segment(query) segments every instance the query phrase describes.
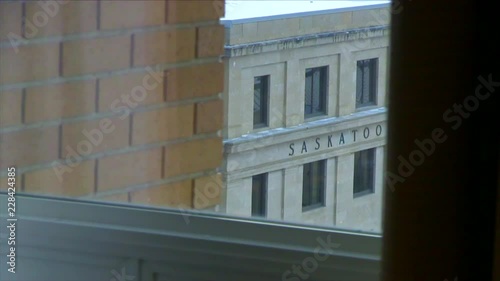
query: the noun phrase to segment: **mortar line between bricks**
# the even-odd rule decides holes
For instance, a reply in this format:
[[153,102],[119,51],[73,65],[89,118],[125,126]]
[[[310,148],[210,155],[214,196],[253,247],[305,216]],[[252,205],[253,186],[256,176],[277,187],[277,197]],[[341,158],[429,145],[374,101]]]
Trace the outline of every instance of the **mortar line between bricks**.
[[95,84],[95,102],[94,104],[95,108],[94,113],[98,113],[99,111],[99,104],[100,92],[99,94],[100,88],[100,79],[96,79]]
[[25,174],[22,174],[21,177],[20,182],[21,180],[21,186],[20,188],[23,193],[25,190],[25,185],[26,185],[25,183],[26,179]]
[[191,125],[192,126],[192,130],[196,135],[198,132],[197,128],[198,122],[198,108],[200,103],[194,103],[193,106],[193,121]]
[[97,158],[95,161],[94,159],[94,183],[93,181],[94,186],[93,190],[94,194],[97,194],[98,182],[99,174],[99,170],[98,168],[99,162]]
[[96,4],[96,30],[101,30],[101,23],[100,25],[101,19],[101,5],[102,1],[100,0],[98,0]]
[[132,34],[130,37],[131,42],[130,43],[130,59],[129,57],[130,63],[130,68],[133,68],[134,66],[134,61],[135,43],[135,34]]
[[133,124],[135,116],[135,112],[131,113],[130,112],[129,125],[128,123],[129,127],[128,142],[129,147],[130,146],[132,146],[133,136]]
[[199,41],[200,43],[199,39],[200,35],[199,37],[199,28],[195,28],[195,42],[196,42],[194,47],[194,51],[195,57],[200,57],[199,54]]
[[26,121],[26,92],[27,92],[26,88],[23,88],[21,94],[21,124],[24,124]]
[[96,194],[79,197],[76,198],[81,199],[96,199],[102,197],[115,195],[120,194],[126,192],[133,192],[142,190],[161,185],[165,185],[188,180],[193,180],[193,187],[194,185],[194,179],[201,177],[208,176],[213,176],[219,173],[214,169],[210,169],[200,172],[180,175],[150,182],[128,186],[123,188],[118,188],[108,191],[96,192]]
[[211,57],[209,58],[198,58],[188,61],[173,63],[167,63],[136,67],[110,71],[92,73],[66,77],[60,77],[44,80],[33,81],[9,84],[5,85],[0,85],[0,92],[21,88],[25,88],[50,85],[69,82],[74,82],[95,79],[99,79],[112,77],[129,74],[136,74],[146,72],[149,67],[157,71],[164,71],[183,68],[184,67],[196,66],[214,63],[219,63],[219,57]]
[[63,138],[62,125],[59,125],[58,128],[58,144],[59,142],[58,149],[58,158],[60,159],[62,158],[63,146],[63,141],[62,143]]
[[191,202],[191,206],[189,206],[193,209],[194,209],[195,201],[195,183],[193,179],[194,178],[191,178],[190,183],[191,186],[190,186],[192,193],[191,191],[191,196],[190,200]]
[[[105,151],[85,156],[80,156],[80,160],[71,163],[80,163],[84,162],[88,160],[93,160],[110,156],[127,153],[136,152],[143,150],[148,150],[163,147],[169,147],[173,145],[195,141],[199,140],[203,140],[217,138],[221,138],[215,133],[209,133],[205,134],[201,134],[193,135],[190,137],[166,141],[147,144],[132,146],[128,146],[121,148],[108,151]],[[17,168],[18,173],[22,174],[48,168],[51,168],[53,163],[58,163],[65,166],[65,159],[60,158],[38,164]],[[7,175],[6,169],[0,172],[0,177],[3,177]]]
[[168,83],[167,78],[166,71],[163,71],[163,88],[164,86],[163,91],[163,101],[167,101],[167,91],[168,85],[167,85]]
[[59,49],[59,59],[58,72],[59,76],[61,76],[62,77],[64,72],[62,71],[64,71],[63,67],[64,63],[63,64],[64,57],[64,53],[63,43],[61,43],[58,45]]
[[164,21],[166,25],[169,21],[170,23],[170,19],[168,11],[169,11],[169,5],[166,3],[164,11]]
[[[41,129],[54,126],[63,125],[85,121],[93,121],[98,120],[104,118],[114,118],[122,115],[124,112],[116,112],[108,111],[106,112],[94,112],[93,114],[89,114],[76,117],[72,117],[61,119],[57,119],[39,122],[28,124],[24,124],[16,126],[1,128],[0,130],[0,134],[3,134],[15,132],[32,129]],[[178,101],[166,102],[144,106],[139,107],[130,113],[139,113],[161,109],[188,105],[195,104],[199,102],[207,102],[217,100],[219,100],[218,94],[213,94],[213,95],[206,97],[195,98],[191,99],[187,99]]]
[[164,147],[162,147],[161,164],[161,178],[163,179],[165,176],[165,168],[166,164],[165,166],[166,156],[165,158],[166,148]]
[[[140,33],[168,31],[181,31],[184,29],[209,26],[220,24],[219,20],[210,20],[212,21],[207,21],[191,23],[167,24],[159,26],[151,26],[126,29],[106,30],[102,30],[102,29],[90,32],[64,35],[39,38],[25,39],[19,42],[18,47],[51,43],[62,43],[72,41],[94,39],[103,39],[118,36],[129,36],[133,34]],[[0,42],[0,49],[5,48],[7,49],[12,47],[10,41]]]
[[[21,32],[20,36],[23,38],[27,37],[26,36],[25,32],[26,20],[26,2],[23,1],[22,3],[21,10]],[[0,47],[2,44],[3,43],[0,43]],[[9,44],[10,46],[10,41]]]

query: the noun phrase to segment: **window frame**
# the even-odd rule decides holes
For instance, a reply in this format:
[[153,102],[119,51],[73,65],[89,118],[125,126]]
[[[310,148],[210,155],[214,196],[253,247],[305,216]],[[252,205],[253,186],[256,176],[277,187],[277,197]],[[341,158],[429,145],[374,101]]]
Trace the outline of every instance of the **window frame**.
[[[353,178],[353,198],[356,198],[375,193],[375,181],[376,175],[375,177],[376,169],[376,148],[369,148],[367,149],[358,151],[354,153],[354,157]],[[356,159],[357,161],[356,154],[360,154],[361,153],[369,153],[369,157],[371,157],[370,162],[372,163],[371,167],[368,168],[372,170],[370,171],[369,172],[371,178],[370,183],[371,185],[369,189],[365,189],[361,191],[356,192],[356,180],[358,171],[357,170],[357,166]]]
[[[82,199],[56,198],[39,195],[17,194],[16,199],[19,205],[18,216],[23,225],[17,234],[18,239],[22,242],[16,255],[20,258],[30,255],[43,257],[42,250],[47,248],[63,252],[84,253],[124,256],[145,260],[166,261],[174,261],[192,266],[194,262],[185,257],[197,256],[213,269],[207,269],[207,273],[216,274],[218,280],[235,280],[226,277],[228,270],[241,270],[249,275],[240,274],[241,280],[263,280],[276,280],[282,276],[275,273],[276,268],[285,269],[291,268],[294,264],[317,254],[314,250],[318,245],[316,237],[329,237],[334,241],[340,243],[340,249],[332,252],[321,251],[329,257],[326,261],[318,262],[318,268],[311,277],[315,280],[359,280],[380,280],[382,235],[378,233],[364,233],[348,230],[325,228],[298,224],[267,221],[260,221],[255,218],[249,219],[196,211],[185,212],[180,210],[106,202],[99,202]],[[7,217],[6,209],[0,207],[0,217],[4,222]],[[328,76],[326,94],[325,111],[334,110],[328,107]],[[0,201],[7,202],[7,197],[5,191],[0,191]],[[236,257],[246,262],[232,262]],[[0,239],[6,245],[6,238],[3,234]],[[217,255],[217,260],[208,258]],[[175,252],[165,251],[175,248]],[[35,232],[39,235],[30,235]],[[47,231],[40,232],[42,228]]]
[[[326,184],[326,160],[322,159],[324,160],[320,160],[303,164],[303,174],[302,195],[303,193],[302,202],[302,211],[304,212],[315,209],[320,208],[325,206]],[[308,165],[311,169],[311,173],[313,173],[313,168],[315,163],[319,163],[319,169],[321,181],[321,185],[317,191],[320,198],[320,202],[309,204],[311,205],[304,206],[304,190],[306,189],[305,184],[305,170]],[[308,191],[310,192],[309,199],[312,196],[314,187],[314,176],[312,175],[310,179]],[[312,202],[312,199],[308,200]]]
[[[263,218],[267,217],[267,197],[268,191],[267,193],[268,185],[268,173],[264,173],[252,176],[252,199],[251,197],[252,203],[252,217],[263,217]],[[259,199],[254,198],[254,182],[258,177],[260,182],[261,183],[260,188],[261,189],[259,193],[261,198],[257,198]],[[260,202],[260,209],[258,214],[254,214],[254,200],[259,200]]]
[[[323,65],[319,66],[305,68],[304,79],[304,119],[308,119],[313,118],[319,116],[328,115],[328,103],[329,81],[329,71],[330,65]],[[314,98],[314,71],[319,71],[319,77],[320,81],[318,82],[320,89],[318,98],[320,102],[321,107],[321,111],[309,113],[306,113],[306,109],[307,105],[306,101],[307,95],[307,84],[308,74],[309,70],[311,73],[311,111],[313,110]],[[324,90],[321,91],[322,86]]]
[[[356,80],[355,86],[356,84],[355,93],[356,97],[355,98],[355,109],[361,109],[368,108],[377,106],[378,100],[378,88],[380,72],[379,69],[379,57],[373,57],[369,58],[360,59],[356,60],[356,77],[355,82]],[[366,103],[358,103],[358,90],[359,92],[358,83],[358,79],[360,79],[358,75],[358,71],[360,62],[365,62],[369,61],[370,77],[368,78],[369,82],[368,88],[369,94],[369,98],[370,100]],[[361,80],[363,84],[364,79],[361,79]],[[372,72],[375,75],[371,75]],[[362,89],[366,88],[362,86]]]
[[[264,128],[269,126],[269,111],[270,91],[271,79],[270,75],[260,75],[258,76],[254,76],[254,84],[253,82],[254,88],[253,102],[254,108],[252,117],[253,121],[253,129],[255,129]],[[264,111],[261,110],[260,117],[262,119],[264,119],[264,121],[259,123],[255,123],[255,93],[256,89],[255,87],[257,78],[259,78],[262,80],[260,82],[261,84],[260,90],[265,89],[265,101],[266,102],[262,103],[262,97],[263,93],[261,92],[260,94],[261,98],[260,108],[264,107]],[[265,81],[265,85],[261,85],[264,80]]]

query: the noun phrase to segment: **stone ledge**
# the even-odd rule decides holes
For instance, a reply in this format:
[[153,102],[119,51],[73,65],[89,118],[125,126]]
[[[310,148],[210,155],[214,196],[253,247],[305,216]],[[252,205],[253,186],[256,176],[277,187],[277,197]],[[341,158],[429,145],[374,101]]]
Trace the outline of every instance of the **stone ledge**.
[[379,37],[388,36],[390,31],[389,25],[380,26],[354,29],[340,31],[321,33],[306,35],[285,38],[266,41],[256,42],[246,44],[230,45],[225,45],[225,58],[257,54],[262,53],[292,49],[336,43]]
[[305,123],[295,126],[287,128],[278,128],[260,132],[226,140],[224,142],[224,152],[227,154],[240,152],[265,147],[272,144],[284,143],[298,139],[324,134],[330,133],[333,125],[338,131],[366,124],[370,124],[388,120],[386,119],[387,109],[384,107],[369,110],[356,112],[345,116],[332,117]]

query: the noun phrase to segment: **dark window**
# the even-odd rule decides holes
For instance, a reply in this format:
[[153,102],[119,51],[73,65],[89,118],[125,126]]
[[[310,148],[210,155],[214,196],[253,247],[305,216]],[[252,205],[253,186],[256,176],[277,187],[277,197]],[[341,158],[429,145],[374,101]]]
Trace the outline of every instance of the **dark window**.
[[322,161],[318,161],[306,164],[303,167],[303,187],[302,204],[303,210],[307,210],[312,208],[319,207],[324,205],[325,183],[325,160],[320,160]]
[[374,191],[374,182],[375,160],[375,149],[369,149],[361,151],[355,153],[354,166],[354,183],[353,192],[355,197],[375,192]]
[[267,193],[267,174],[261,174],[252,177],[252,216],[259,216],[266,217],[266,205],[267,199],[266,201]]
[[263,127],[268,126],[268,105],[269,89],[269,85],[270,75],[265,75],[267,76],[262,76],[254,77],[254,123],[254,128]]
[[304,109],[305,117],[311,117],[317,115],[326,114],[326,102],[328,79],[328,66],[313,68],[306,69],[305,80],[305,107]]
[[356,89],[356,106],[357,108],[366,106],[375,105],[376,103],[378,72],[378,58],[372,58],[374,59],[369,59],[357,61]]

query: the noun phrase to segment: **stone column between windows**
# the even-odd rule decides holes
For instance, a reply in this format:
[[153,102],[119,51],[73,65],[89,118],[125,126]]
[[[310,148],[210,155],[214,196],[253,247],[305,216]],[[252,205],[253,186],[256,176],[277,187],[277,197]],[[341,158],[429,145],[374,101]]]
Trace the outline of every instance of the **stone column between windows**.
[[285,204],[283,207],[283,219],[286,221],[296,221],[301,219],[302,209],[302,192],[303,172],[302,165],[288,168],[284,169],[284,184],[283,201]]
[[267,218],[271,220],[281,220],[283,217],[282,210],[283,210],[284,180],[284,170],[279,170],[268,173],[267,193],[267,203],[266,207],[267,213]]
[[247,178],[239,179],[227,181],[227,185],[224,193],[225,203],[225,213],[229,215],[242,216],[248,217],[251,216],[252,198],[252,176]]

